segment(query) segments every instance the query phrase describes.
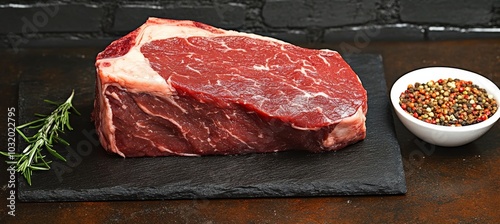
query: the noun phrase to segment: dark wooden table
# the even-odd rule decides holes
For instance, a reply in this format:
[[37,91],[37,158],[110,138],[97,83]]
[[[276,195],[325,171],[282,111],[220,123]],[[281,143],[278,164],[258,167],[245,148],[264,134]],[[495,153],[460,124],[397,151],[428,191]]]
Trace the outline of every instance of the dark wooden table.
[[[442,148],[427,144],[408,132],[396,118],[395,124],[405,168],[408,191],[406,195],[388,196],[354,196],[307,198],[270,198],[248,199],[200,200],[138,201],[102,202],[42,203],[29,203],[15,202],[15,218],[7,214],[10,210],[7,206],[9,194],[7,166],[2,162],[0,166],[0,223],[90,223],[131,223],[148,220],[152,223],[500,223],[500,121],[488,133],[473,143],[457,148]],[[449,66],[462,68],[480,73],[500,86],[500,39],[432,42],[375,42],[362,44],[350,43],[362,53],[377,53],[383,55],[387,85],[389,88],[398,77],[409,71],[425,66]],[[10,50],[0,50],[0,83],[2,94],[0,102],[0,117],[2,129],[0,133],[0,147],[3,151],[7,145],[7,109],[17,105],[18,82],[28,80],[43,81],[60,72],[57,67],[48,67],[44,64],[49,60],[79,60],[89,65],[81,72],[94,72],[93,62],[96,54],[105,46],[56,49],[52,48],[23,49],[16,53]],[[339,43],[313,47],[328,47],[334,49],[342,49]],[[39,74],[36,78],[31,74]]]

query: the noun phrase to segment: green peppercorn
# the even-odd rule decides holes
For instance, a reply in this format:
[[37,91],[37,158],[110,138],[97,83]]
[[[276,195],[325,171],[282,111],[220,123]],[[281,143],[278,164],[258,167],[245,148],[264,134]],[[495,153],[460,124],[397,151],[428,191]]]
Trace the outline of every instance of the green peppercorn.
[[413,116],[423,121],[434,124],[446,126],[464,126],[474,124],[486,120],[492,116],[497,112],[498,108],[497,102],[492,95],[470,81],[449,78],[447,79],[440,79],[436,81],[432,80],[422,83],[417,82],[413,84],[409,84],[407,89],[400,96],[400,104],[403,109]]

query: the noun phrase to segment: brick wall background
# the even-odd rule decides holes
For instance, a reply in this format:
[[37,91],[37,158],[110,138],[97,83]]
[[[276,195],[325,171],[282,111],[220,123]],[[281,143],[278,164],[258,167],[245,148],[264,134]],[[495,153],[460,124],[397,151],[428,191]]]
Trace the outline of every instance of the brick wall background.
[[454,39],[461,38],[500,38],[500,0],[255,0],[187,0],[183,1],[165,0],[143,1],[89,0],[65,1],[40,1],[36,2],[24,0],[0,0],[0,46],[15,48],[42,45],[68,45],[100,42],[107,43],[125,34],[139,26],[150,16],[195,20],[219,27],[271,36],[294,43],[322,43],[348,41],[360,41],[368,37],[372,40],[401,40],[406,41]]

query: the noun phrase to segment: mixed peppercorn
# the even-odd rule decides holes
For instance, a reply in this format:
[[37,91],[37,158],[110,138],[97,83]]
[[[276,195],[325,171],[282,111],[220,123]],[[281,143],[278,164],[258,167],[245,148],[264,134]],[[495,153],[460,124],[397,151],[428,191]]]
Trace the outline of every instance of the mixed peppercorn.
[[496,100],[483,89],[474,84],[470,81],[449,78],[447,79],[432,80],[425,83],[417,83],[408,85],[407,89],[400,95],[399,103],[402,109],[417,119],[433,124],[445,126],[465,126],[481,122],[488,119],[497,111],[498,107]]

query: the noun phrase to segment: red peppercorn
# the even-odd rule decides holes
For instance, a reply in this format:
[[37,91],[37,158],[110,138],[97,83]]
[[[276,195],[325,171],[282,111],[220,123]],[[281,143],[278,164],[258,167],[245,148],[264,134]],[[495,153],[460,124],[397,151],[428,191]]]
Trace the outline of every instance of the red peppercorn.
[[400,107],[416,118],[425,122],[433,124],[449,126],[461,126],[474,124],[487,119],[498,110],[498,106],[495,100],[484,90],[473,84],[469,81],[447,78],[449,79],[440,79],[436,82],[432,81],[421,83],[410,84],[406,90],[400,96]]

